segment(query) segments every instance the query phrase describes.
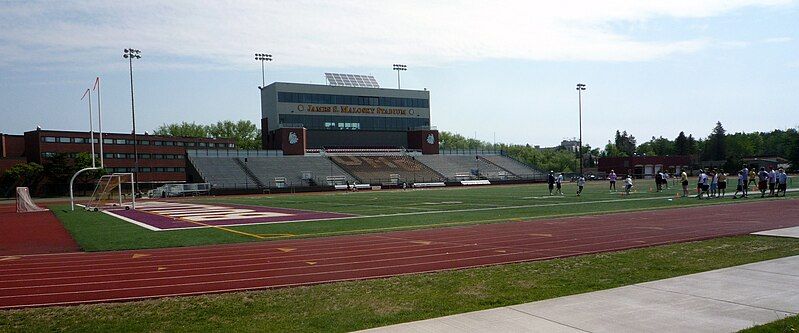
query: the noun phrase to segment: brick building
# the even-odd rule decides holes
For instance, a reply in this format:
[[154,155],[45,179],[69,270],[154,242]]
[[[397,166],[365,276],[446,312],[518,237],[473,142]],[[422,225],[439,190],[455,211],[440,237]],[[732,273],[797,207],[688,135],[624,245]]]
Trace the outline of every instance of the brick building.
[[[138,181],[144,183],[187,182],[186,163],[186,149],[235,149],[235,142],[231,139],[192,138],[150,135],[137,134],[139,165]],[[45,165],[47,158],[59,153],[74,155],[84,152],[91,152],[90,132],[47,130],[37,129],[20,135],[2,134],[0,144],[2,156],[0,156],[0,172],[18,163],[33,162]],[[115,133],[103,133],[104,150],[103,155],[104,166],[108,172],[133,172],[134,164],[133,134]],[[95,132],[95,144],[100,142],[99,134]],[[99,143],[95,148],[95,154],[99,158]]]

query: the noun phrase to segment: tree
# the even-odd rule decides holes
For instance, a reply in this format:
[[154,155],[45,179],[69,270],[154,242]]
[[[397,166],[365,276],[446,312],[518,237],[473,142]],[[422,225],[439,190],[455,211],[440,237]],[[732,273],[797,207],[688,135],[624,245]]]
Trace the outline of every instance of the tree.
[[706,148],[703,152],[706,158],[706,159],[719,161],[720,160],[727,160],[726,141],[726,132],[721,123],[717,122],[708,139],[705,148]]
[[34,187],[41,181],[43,174],[43,166],[33,162],[31,163],[24,163],[15,165],[6,170],[0,177],[0,193],[7,195],[11,193],[14,188],[18,186],[29,187]]
[[159,135],[186,137],[209,138],[220,138],[233,139],[239,149],[261,149],[261,132],[254,123],[248,120],[242,120],[235,122],[228,120],[209,125],[204,125],[184,122],[173,124],[163,124],[156,129],[152,134]]
[[181,122],[176,124],[163,124],[153,131],[153,135],[172,136],[180,137],[203,138],[208,137],[208,128],[207,126],[194,123]]
[[674,153],[677,155],[687,155],[689,154],[688,149],[688,139],[685,135],[683,131],[681,131],[675,139],[674,142]]
[[237,122],[226,120],[208,126],[208,133],[215,138],[227,138],[234,139],[238,148],[241,149],[258,149],[262,146],[259,138],[258,137],[260,131],[255,124],[248,120],[241,120]]
[[631,156],[635,153],[636,145],[636,140],[634,136],[630,135],[625,131],[621,133],[617,129],[615,137],[615,144],[617,148],[627,156]]

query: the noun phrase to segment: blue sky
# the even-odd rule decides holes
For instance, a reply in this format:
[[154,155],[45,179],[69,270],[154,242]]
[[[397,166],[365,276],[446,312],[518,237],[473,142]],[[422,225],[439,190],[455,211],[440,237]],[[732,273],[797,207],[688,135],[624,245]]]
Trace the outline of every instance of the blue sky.
[[432,122],[437,128],[491,141],[496,133],[496,141],[551,146],[577,134],[577,96],[574,87],[578,81],[589,85],[584,97],[584,142],[593,146],[604,145],[617,129],[629,131],[642,142],[653,136],[675,137],[680,130],[704,138],[718,120],[731,132],[779,129],[799,126],[799,94],[795,94],[799,69],[799,4],[788,0],[642,2],[638,1],[572,1],[559,5],[523,1],[485,2],[430,1],[311,1],[276,2],[268,1],[139,1],[131,4],[102,1],[0,1],[0,133],[19,133],[36,128],[87,130],[86,103],[79,99],[97,75],[102,77],[104,126],[108,131],[130,131],[130,102],[127,63],[121,56],[126,46],[141,49],[143,58],[135,62],[137,129],[149,132],[160,124],[181,121],[209,123],[227,119],[260,121],[260,65],[251,55],[257,52],[272,53],[275,60],[267,65],[267,81],[324,83],[323,72],[373,74],[384,87],[396,87],[396,73],[390,69],[393,63],[406,63],[410,69],[402,74],[402,88],[431,89]]

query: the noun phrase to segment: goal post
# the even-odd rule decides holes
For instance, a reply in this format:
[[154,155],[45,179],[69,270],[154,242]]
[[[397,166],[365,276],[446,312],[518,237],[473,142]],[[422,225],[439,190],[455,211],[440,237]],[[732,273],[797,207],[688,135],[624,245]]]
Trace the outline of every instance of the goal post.
[[20,213],[48,211],[48,209],[39,206],[34,203],[30,195],[28,187],[16,187],[16,212]]
[[[101,176],[96,185],[89,202],[85,206],[85,210],[95,211],[115,207],[127,209],[135,209],[135,197],[133,185],[133,173],[115,173]],[[131,189],[127,190],[126,187],[129,183]],[[126,201],[130,198],[130,202]]]

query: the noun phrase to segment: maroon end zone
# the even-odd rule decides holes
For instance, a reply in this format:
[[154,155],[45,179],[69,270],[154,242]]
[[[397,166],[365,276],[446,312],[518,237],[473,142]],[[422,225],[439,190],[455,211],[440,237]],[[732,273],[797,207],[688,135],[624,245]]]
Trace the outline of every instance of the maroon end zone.
[[295,222],[348,217],[353,215],[334,213],[310,211],[270,207],[221,204],[187,203],[158,201],[151,201],[136,204],[136,209],[128,210],[119,208],[106,210],[105,213],[151,230],[168,230],[222,226],[227,226]]

